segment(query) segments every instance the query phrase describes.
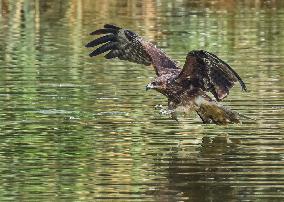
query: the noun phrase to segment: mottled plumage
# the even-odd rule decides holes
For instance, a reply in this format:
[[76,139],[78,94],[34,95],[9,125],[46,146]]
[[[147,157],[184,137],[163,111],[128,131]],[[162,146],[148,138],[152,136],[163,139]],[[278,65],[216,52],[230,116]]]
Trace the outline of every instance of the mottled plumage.
[[[168,57],[164,52],[153,44],[147,41],[132,31],[112,25],[107,24],[102,28],[91,33],[91,35],[107,34],[88,43],[85,47],[93,47],[102,45],[90,53],[91,57],[108,52],[104,57],[108,59],[117,58],[148,66],[151,65],[154,67],[157,77],[150,83],[146,87],[146,89],[154,89],[166,96],[168,99],[168,107],[172,117],[177,120],[175,109],[180,106],[191,110],[195,110],[204,123],[214,123],[218,124],[235,123],[240,123],[240,118],[239,114],[228,109],[223,106],[218,102],[222,100],[229,94],[229,90],[234,86],[235,82],[239,82],[243,90],[246,91],[246,86],[239,76],[229,65],[213,54],[203,50],[195,50],[188,53],[184,66],[180,68],[177,62]],[[217,101],[211,99],[207,92],[211,92]]]

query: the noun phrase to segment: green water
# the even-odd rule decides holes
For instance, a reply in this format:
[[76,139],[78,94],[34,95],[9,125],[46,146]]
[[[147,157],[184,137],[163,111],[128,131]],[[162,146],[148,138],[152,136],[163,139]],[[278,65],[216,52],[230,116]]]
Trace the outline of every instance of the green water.
[[[78,1],[0,0],[0,177],[0,201],[183,201],[284,201],[284,195],[284,52],[284,2],[279,0],[269,1],[221,1],[198,0],[192,1],[154,1],[76,0]],[[185,117],[181,114],[181,123],[176,123],[166,115],[162,115],[153,107],[159,104],[166,105],[166,98],[153,91],[145,92],[145,85],[154,78],[154,71],[150,68],[117,60],[107,61],[102,57],[88,58],[89,51],[83,46],[93,38],[87,34],[102,26],[106,22],[129,28],[151,40],[182,64],[188,51],[195,49],[205,49],[213,52],[232,65],[246,83],[249,90],[247,93],[241,92],[239,86],[234,87],[224,104],[241,113],[256,119],[256,121],[247,120],[241,125],[218,126],[202,124],[196,116]]]

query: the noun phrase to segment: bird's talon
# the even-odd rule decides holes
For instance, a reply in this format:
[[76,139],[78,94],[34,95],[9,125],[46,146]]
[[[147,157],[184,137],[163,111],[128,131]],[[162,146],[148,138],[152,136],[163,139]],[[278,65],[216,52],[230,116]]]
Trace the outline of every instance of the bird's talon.
[[155,105],[154,107],[156,110],[160,109],[160,110],[164,108],[160,103],[159,105]]

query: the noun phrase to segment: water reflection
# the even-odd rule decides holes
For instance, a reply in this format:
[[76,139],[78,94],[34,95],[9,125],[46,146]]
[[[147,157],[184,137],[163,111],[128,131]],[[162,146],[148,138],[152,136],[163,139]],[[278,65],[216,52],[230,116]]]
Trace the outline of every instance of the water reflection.
[[[228,134],[222,134],[214,137],[204,136],[200,141],[200,147],[194,148],[188,143],[179,144],[179,147],[173,148],[169,159],[167,171],[167,183],[160,188],[155,194],[159,202],[160,201],[185,200],[196,201],[219,200],[227,200],[236,194],[236,190],[232,187],[230,185],[234,178],[230,174],[234,170],[227,161],[231,161],[226,156],[233,154],[238,145],[230,140]],[[165,198],[168,193],[170,193],[169,198]]]
[[[128,201],[198,201],[223,199],[224,201],[247,200],[270,200],[281,201],[284,194],[283,185],[283,133],[284,117],[283,64],[284,38],[283,33],[284,2],[279,0],[269,1],[225,1],[221,0],[165,1],[104,1],[98,0],[58,1],[0,0],[0,138],[0,200],[33,201],[48,201],[69,200],[78,201],[110,199]],[[248,116],[253,117],[258,121],[245,121],[243,125],[230,125],[225,127],[200,125],[200,120],[194,117],[182,118],[182,122],[178,124],[154,110],[156,104],[167,104],[163,97],[153,92],[145,92],[144,87],[153,77],[153,70],[120,61],[105,61],[104,58],[90,59],[84,45],[91,39],[87,34],[107,22],[128,27],[154,41],[174,58],[183,62],[187,51],[194,49],[204,49],[214,52],[227,61],[237,70],[248,85],[249,93],[244,94],[235,87],[224,104]]]
[[[283,193],[282,179],[278,180],[281,164],[281,154],[276,154],[275,152],[267,150],[260,154],[247,150],[248,153],[244,152],[244,145],[242,140],[231,136],[227,134],[220,134],[216,135],[204,135],[200,141],[199,147],[192,148],[191,142],[181,144],[177,147],[173,147],[170,153],[167,157],[167,163],[163,157],[157,161],[156,166],[165,168],[167,175],[167,179],[165,183],[159,186],[158,190],[148,192],[154,195],[158,201],[171,201],[182,200],[197,201],[220,200],[224,201],[235,200],[251,200],[255,198],[264,199],[270,194],[275,193]],[[272,186],[265,186],[270,183]],[[250,178],[250,182],[246,181]]]

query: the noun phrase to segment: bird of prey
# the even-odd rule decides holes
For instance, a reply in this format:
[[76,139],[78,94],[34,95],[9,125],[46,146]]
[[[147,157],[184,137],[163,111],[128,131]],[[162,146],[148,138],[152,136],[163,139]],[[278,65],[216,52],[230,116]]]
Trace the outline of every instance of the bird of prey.
[[[147,66],[153,65],[157,77],[146,86],[146,90],[150,89],[154,89],[168,98],[168,109],[169,113],[173,119],[177,120],[176,108],[180,107],[184,109],[197,112],[203,123],[228,124],[229,123],[240,123],[240,114],[221,105],[220,102],[229,94],[229,90],[233,87],[236,82],[240,83],[242,90],[246,91],[246,86],[240,77],[229,65],[214,54],[203,50],[195,50],[188,52],[185,63],[181,68],[177,62],[173,60],[153,44],[132,31],[109,24],[105,24],[104,27],[92,32],[91,35],[98,35],[103,34],[103,36],[95,39],[88,43],[85,47],[93,47],[100,46],[88,54],[92,57],[107,52],[104,57],[107,59],[117,58],[121,60],[125,60]],[[215,98],[209,97],[210,92]]]

